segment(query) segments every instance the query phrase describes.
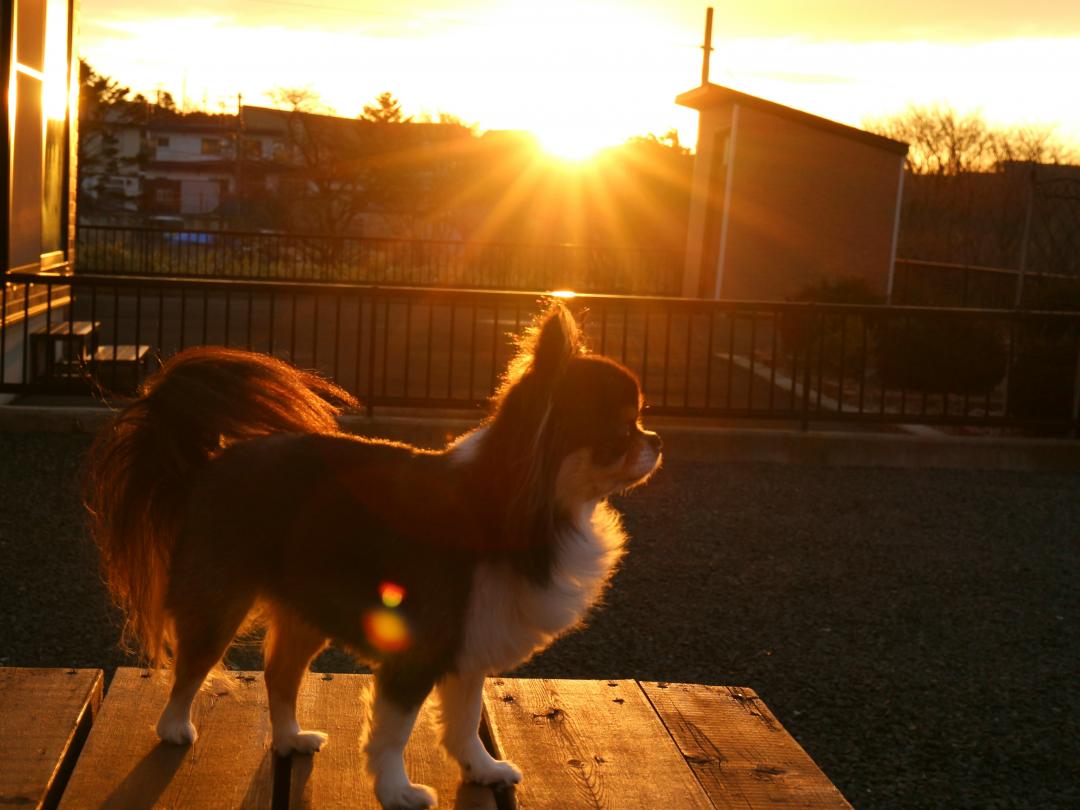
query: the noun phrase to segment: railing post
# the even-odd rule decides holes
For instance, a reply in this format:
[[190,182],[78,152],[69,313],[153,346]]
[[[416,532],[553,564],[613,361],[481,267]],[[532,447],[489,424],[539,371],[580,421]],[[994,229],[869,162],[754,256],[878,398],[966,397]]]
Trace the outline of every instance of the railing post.
[[372,400],[374,396],[375,384],[375,347],[377,302],[375,297],[371,297],[370,316],[368,330],[368,378],[367,395],[365,401],[365,411],[368,418],[373,417],[373,407]]
[[[813,349],[813,341],[808,330],[808,338],[806,342],[806,353],[803,372],[803,392],[800,426],[801,431],[808,431],[809,425],[809,413],[811,370],[811,365]],[[816,313],[812,302],[806,310],[805,309],[807,321],[813,323],[816,319]]]

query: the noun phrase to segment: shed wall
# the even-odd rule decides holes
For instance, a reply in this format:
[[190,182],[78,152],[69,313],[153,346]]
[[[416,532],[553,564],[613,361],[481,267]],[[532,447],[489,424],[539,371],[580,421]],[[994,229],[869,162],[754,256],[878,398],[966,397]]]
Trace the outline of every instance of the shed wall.
[[740,105],[732,194],[727,213],[729,219],[721,297],[729,299],[784,300],[806,284],[822,278],[855,277],[865,279],[874,291],[886,295],[893,255],[893,236],[902,158],[896,154],[745,105]]

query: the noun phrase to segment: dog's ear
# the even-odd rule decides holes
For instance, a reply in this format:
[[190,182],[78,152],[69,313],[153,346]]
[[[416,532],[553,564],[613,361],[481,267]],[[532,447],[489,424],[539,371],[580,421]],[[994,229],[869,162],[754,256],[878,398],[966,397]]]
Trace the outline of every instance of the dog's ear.
[[561,302],[555,301],[542,321],[536,338],[532,368],[534,373],[542,377],[552,377],[558,374],[572,357],[580,351],[581,341],[579,330],[573,316]]

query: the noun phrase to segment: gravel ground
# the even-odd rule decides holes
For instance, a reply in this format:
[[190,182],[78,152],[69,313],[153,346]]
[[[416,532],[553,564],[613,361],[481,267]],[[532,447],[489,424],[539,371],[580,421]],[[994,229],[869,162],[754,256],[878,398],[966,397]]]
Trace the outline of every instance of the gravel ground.
[[[771,465],[722,465],[670,461],[650,486],[619,501],[632,537],[631,551],[606,601],[585,631],[566,638],[521,670],[522,675],[595,678],[617,677],[745,685],[754,688],[857,808],[1080,807],[1080,583],[1080,475],[802,468]],[[113,667],[125,660],[115,649],[116,623],[100,586],[73,485],[88,438],[74,435],[0,433],[0,665]],[[351,664],[333,650],[318,661],[319,668],[342,671]]]

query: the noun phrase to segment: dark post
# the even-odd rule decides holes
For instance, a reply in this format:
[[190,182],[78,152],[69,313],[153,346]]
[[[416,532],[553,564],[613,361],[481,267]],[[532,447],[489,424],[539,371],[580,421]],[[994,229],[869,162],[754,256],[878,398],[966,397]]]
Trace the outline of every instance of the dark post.
[[705,38],[703,46],[703,58],[701,83],[703,86],[709,83],[710,61],[710,57],[713,50],[711,44],[712,32],[713,14],[714,8],[708,7],[706,11],[706,23]]

